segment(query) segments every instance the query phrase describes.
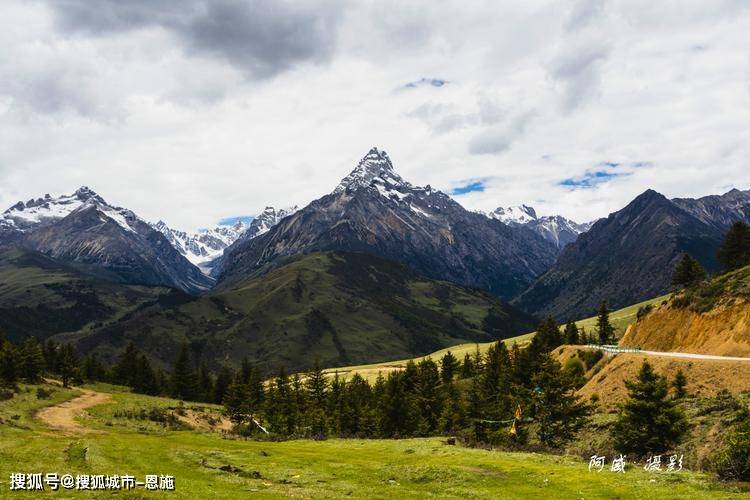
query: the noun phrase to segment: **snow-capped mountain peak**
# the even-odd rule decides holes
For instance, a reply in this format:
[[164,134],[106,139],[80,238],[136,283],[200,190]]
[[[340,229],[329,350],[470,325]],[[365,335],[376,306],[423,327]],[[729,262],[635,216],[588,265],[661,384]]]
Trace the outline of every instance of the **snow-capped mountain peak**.
[[112,220],[128,231],[135,231],[133,224],[139,218],[129,210],[109,205],[101,196],[86,186],[82,186],[72,194],[53,197],[47,194],[43,197],[24,202],[20,201],[5,211],[0,217],[0,227],[8,228],[23,233],[34,229],[52,224],[66,217],[74,211],[94,208],[108,218]]
[[559,215],[538,216],[534,208],[526,205],[501,207],[485,215],[491,218],[496,219],[508,225],[519,226],[524,226],[532,230],[561,249],[591,227],[591,223],[581,224]]
[[395,171],[390,159],[385,151],[381,151],[374,147],[360,160],[356,168],[345,177],[341,181],[334,191],[334,193],[338,193],[348,190],[353,191],[362,187],[367,187],[373,185],[373,183],[389,186],[402,186],[410,187],[410,184],[402,179]]
[[489,217],[499,220],[506,224],[510,223],[525,224],[537,219],[538,218],[534,208],[524,205],[518,206],[500,207],[489,213]]

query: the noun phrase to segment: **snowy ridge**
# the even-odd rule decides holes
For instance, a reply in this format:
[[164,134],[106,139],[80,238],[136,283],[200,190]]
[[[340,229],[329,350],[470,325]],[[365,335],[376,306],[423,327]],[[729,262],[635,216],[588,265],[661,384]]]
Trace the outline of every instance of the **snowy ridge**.
[[107,218],[115,222],[128,231],[136,232],[134,225],[136,221],[144,222],[130,210],[110,205],[90,188],[83,186],[71,195],[64,195],[54,198],[47,194],[42,198],[32,199],[26,202],[20,201],[5,211],[0,217],[0,227],[11,228],[22,233],[52,224],[66,217],[75,211],[93,207]]
[[295,206],[276,209],[276,208],[269,206],[264,209],[249,225],[242,239],[250,239],[261,235],[267,232],[281,220],[298,211],[299,207],[295,205]]
[[587,232],[593,223],[580,224],[559,215],[538,216],[534,208],[526,205],[519,206],[500,207],[489,213],[482,213],[488,217],[498,220],[508,225],[519,226],[524,226],[532,230],[554,244],[560,249],[577,238],[582,233]]
[[166,223],[160,221],[151,226],[163,234],[172,245],[179,252],[189,261],[206,274],[210,271],[209,263],[223,254],[224,249],[233,243],[247,230],[248,226],[241,221],[231,226],[219,226],[208,229],[204,229],[194,234],[170,228]]
[[531,207],[524,205],[519,206],[503,207],[499,207],[493,211],[486,215],[491,218],[499,220],[504,223],[509,224],[509,223],[526,224],[537,219],[536,211]]

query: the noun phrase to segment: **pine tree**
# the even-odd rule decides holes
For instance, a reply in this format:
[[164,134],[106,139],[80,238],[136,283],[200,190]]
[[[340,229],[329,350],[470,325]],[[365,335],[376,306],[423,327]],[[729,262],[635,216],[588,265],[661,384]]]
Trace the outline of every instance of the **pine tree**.
[[676,287],[691,287],[703,281],[706,277],[706,273],[700,263],[685,252],[682,257],[676,265],[672,280],[672,285]]
[[221,367],[217,376],[212,397],[213,404],[221,404],[229,386],[232,382],[233,375],[230,369],[226,367]]
[[483,368],[480,375],[481,386],[482,412],[485,418],[498,420],[506,417],[511,412],[510,391],[510,386],[512,375],[512,366],[507,348],[503,342],[499,342],[490,346],[486,354]]
[[443,383],[448,383],[452,381],[459,366],[459,362],[457,358],[449,351],[442,357],[440,364],[440,376]]
[[540,390],[534,392],[534,400],[536,412],[536,420],[539,424],[538,435],[541,444],[552,447],[559,447],[573,439],[575,435],[587,422],[589,409],[576,394],[576,387],[573,380],[562,371],[560,364],[548,355],[544,355],[538,370],[533,379],[534,383]]
[[569,320],[565,327],[564,334],[565,342],[570,345],[580,345],[581,341],[578,328],[575,322],[571,320]]
[[84,359],[83,372],[83,376],[85,380],[92,381],[109,381],[110,378],[105,367],[98,359],[96,353],[91,353]]
[[412,402],[406,391],[406,376],[405,372],[391,372],[385,381],[383,389],[383,393],[380,401],[378,430],[381,437],[391,438],[406,437],[411,435],[414,430],[414,410]]
[[20,369],[20,357],[18,352],[14,345],[6,340],[0,343],[0,385],[7,385],[11,386],[15,385],[19,375]]
[[253,412],[254,407],[250,404],[249,385],[243,382],[242,372],[238,372],[233,382],[228,386],[222,402],[225,408],[225,412],[229,419],[235,424],[241,424],[249,420],[250,416]]
[[150,395],[156,395],[160,393],[160,388],[156,374],[146,356],[142,354],[136,359],[136,373],[131,377],[132,389],[135,392]]
[[197,379],[196,374],[192,366],[188,345],[183,344],[175,361],[172,372],[170,383],[170,393],[173,398],[191,401],[196,400],[197,386]]
[[612,429],[612,437],[619,452],[643,455],[647,453],[659,453],[671,450],[680,442],[689,427],[684,413],[677,407],[677,401],[668,398],[667,382],[665,378],[654,373],[653,367],[645,360],[636,379],[624,382],[629,392],[629,398],[622,407],[618,419]]
[[326,427],[327,395],[329,386],[327,378],[323,372],[318,359],[316,359],[314,363],[311,371],[307,373],[305,385],[308,393],[307,423],[310,428],[313,435],[320,436],[325,435],[326,431]]
[[462,363],[460,377],[463,379],[471,378],[474,374],[474,368],[471,356],[469,353],[465,353],[464,359]]
[[113,382],[120,385],[131,386],[133,385],[133,378],[137,375],[137,370],[139,351],[133,342],[129,342],[125,349],[121,355],[119,360],[113,370]]
[[79,377],[79,371],[78,358],[72,345],[70,344],[62,344],[59,349],[59,352],[57,356],[57,371],[62,380],[63,386],[68,388],[70,381],[75,380]]
[[687,379],[682,369],[679,369],[672,383],[672,387],[674,388],[674,395],[676,399],[684,398],[687,394],[686,388],[687,384]]
[[736,221],[730,228],[725,236],[721,245],[717,253],[718,260],[723,266],[725,270],[730,271],[750,264],[750,226],[746,223],[742,221]]
[[609,318],[609,312],[606,300],[601,303],[597,320],[597,328],[600,345],[607,345],[614,341],[614,328],[611,324]]
[[22,344],[19,352],[20,356],[20,375],[29,383],[36,383],[40,381],[44,368],[44,357],[42,348],[36,338],[32,337],[28,337]]
[[414,387],[414,402],[416,407],[417,431],[420,435],[426,436],[432,434],[437,428],[439,419],[441,412],[441,403],[438,391],[438,386],[440,382],[440,375],[436,364],[430,359],[423,359],[417,366],[417,375]]
[[466,421],[465,408],[459,392],[454,383],[451,382],[443,386],[443,400],[442,409],[439,420],[439,429],[442,434],[452,434],[457,432],[466,426]]
[[198,373],[198,384],[197,399],[204,402],[210,402],[214,391],[214,382],[205,363],[201,363]]

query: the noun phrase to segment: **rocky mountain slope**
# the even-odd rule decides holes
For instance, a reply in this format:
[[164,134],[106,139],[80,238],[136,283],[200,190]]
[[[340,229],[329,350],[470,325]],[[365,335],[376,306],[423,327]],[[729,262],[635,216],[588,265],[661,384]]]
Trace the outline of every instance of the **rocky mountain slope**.
[[282,220],[266,233],[235,245],[226,252],[217,274],[220,288],[227,288],[251,276],[261,275],[295,254],[334,250],[364,252],[402,262],[427,276],[487,290],[501,297],[511,297],[523,290],[551,264],[557,251],[555,246],[527,228],[510,226],[466,210],[447,195],[430,187],[417,187],[402,179],[396,172],[386,153],[373,148],[332,192]]
[[167,307],[152,307],[86,334],[72,333],[57,338],[74,341],[81,352],[96,352],[104,359],[113,359],[132,340],[158,364],[165,366],[172,362],[182,344],[188,341],[197,358],[213,367],[228,365],[237,366],[243,357],[269,370],[284,366],[292,370],[307,368],[318,358],[324,366],[338,366],[417,356],[463,342],[478,342],[507,337],[533,330],[534,320],[502,303],[488,293],[422,277],[401,264],[361,253],[315,253],[295,258],[263,276],[242,281],[230,289]]
[[715,254],[724,232],[715,225],[709,225],[655,191],[648,190],[636,198],[626,207],[595,223],[591,229],[565,248],[554,265],[514,302],[524,310],[539,315],[551,315],[561,320],[592,315],[602,300],[608,300],[611,308],[617,308],[663,294],[669,289],[673,268],[682,253],[687,252],[697,259],[709,270],[718,269]]
[[49,196],[24,203],[20,202],[3,213],[2,220],[3,231],[0,235],[0,244],[13,243],[28,249],[40,252],[58,261],[68,263],[81,269],[97,273],[117,282],[173,287],[191,293],[200,293],[211,287],[212,281],[176,251],[166,238],[130,210],[110,205],[89,188],[83,187],[72,195],[53,198]]

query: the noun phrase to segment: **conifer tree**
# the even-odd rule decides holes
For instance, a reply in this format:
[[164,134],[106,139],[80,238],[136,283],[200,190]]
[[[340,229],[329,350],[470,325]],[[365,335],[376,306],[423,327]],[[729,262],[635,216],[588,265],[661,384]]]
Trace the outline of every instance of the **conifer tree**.
[[463,379],[471,378],[474,374],[474,368],[471,356],[469,353],[466,353],[463,360],[461,367],[461,371],[460,376]]
[[72,345],[70,344],[62,344],[59,348],[59,352],[57,356],[57,372],[62,380],[63,386],[68,388],[70,381],[78,379],[79,374],[79,363],[78,358]]
[[677,264],[672,279],[672,285],[676,287],[691,287],[703,281],[706,277],[706,273],[700,263],[685,252]]
[[668,398],[667,382],[665,378],[654,373],[652,366],[645,360],[636,379],[624,382],[629,392],[629,398],[622,407],[618,419],[612,429],[612,437],[619,452],[643,455],[647,453],[659,453],[672,450],[682,439],[688,428],[686,417],[677,405],[676,401]]
[[133,342],[129,342],[125,349],[121,355],[118,362],[113,371],[113,382],[116,384],[128,386],[133,386],[133,377],[137,375],[137,370],[139,351]]
[[44,368],[44,357],[41,345],[35,337],[28,337],[23,343],[19,351],[20,357],[20,375],[29,383],[36,383],[40,381]]
[[198,386],[197,397],[200,401],[207,402],[211,401],[214,390],[214,382],[205,363],[201,363],[198,373]]
[[20,369],[20,358],[17,350],[13,344],[6,340],[0,343],[0,385],[7,385],[11,386],[15,385],[19,375]]
[[565,343],[572,345],[576,345],[580,344],[580,339],[578,327],[574,321],[569,320],[565,327],[564,333]]
[[614,328],[611,324],[609,318],[609,312],[606,301],[603,301],[600,306],[597,322],[597,329],[600,345],[606,345],[614,341]]
[[676,399],[684,398],[687,394],[686,388],[687,384],[687,379],[682,369],[679,369],[676,374],[674,379],[672,383],[672,387],[674,388],[674,395]]
[[727,232],[717,253],[717,258],[725,270],[730,271],[750,264],[750,226],[743,221],[735,221]]
[[232,373],[230,369],[226,367],[222,367],[219,371],[216,380],[213,393],[212,398],[213,403],[217,404],[221,404],[229,386],[232,382]]
[[160,393],[160,387],[155,373],[148,359],[145,355],[141,354],[136,361],[136,372],[131,378],[132,388],[134,392],[150,395],[156,395]]
[[510,357],[504,342],[498,342],[490,346],[486,354],[484,365],[481,375],[483,410],[485,418],[498,420],[507,416],[510,412],[510,386],[511,370]]
[[249,420],[253,410],[259,409],[251,404],[251,400],[249,392],[249,385],[243,382],[242,372],[239,371],[232,383],[228,386],[223,399],[223,404],[225,408],[225,412],[229,419],[235,424],[241,424]]
[[406,392],[406,372],[391,372],[385,381],[383,389],[383,393],[380,401],[378,430],[381,437],[406,437],[412,434],[414,427],[414,409],[411,400]]
[[466,426],[466,419],[465,408],[460,394],[454,383],[451,382],[443,386],[443,400],[442,409],[439,420],[439,429],[442,434],[452,434],[457,432]]
[[424,436],[429,435],[437,429],[439,419],[441,412],[441,403],[438,391],[438,386],[440,382],[440,377],[437,366],[431,359],[423,359],[417,366],[417,374],[414,386],[414,401],[417,413],[417,432]]
[[448,383],[452,381],[459,366],[459,362],[457,358],[449,351],[441,358],[440,365],[440,376],[443,383]]
[[91,353],[85,357],[83,368],[83,376],[85,380],[92,381],[107,381],[109,378],[106,367],[99,361],[95,353]]
[[559,447],[574,438],[576,433],[587,423],[589,409],[576,394],[576,387],[573,380],[563,372],[559,363],[551,358],[548,354],[545,354],[533,379],[534,384],[540,389],[534,392],[534,400],[536,412],[536,420],[539,424],[538,431],[538,436],[541,443],[551,447]]
[[311,371],[307,373],[305,384],[308,396],[306,417],[308,426],[310,427],[313,435],[320,436],[325,435],[326,431],[327,403],[327,395],[329,386],[328,381],[321,367],[318,359],[316,359]]
[[170,393],[173,398],[191,401],[196,400],[197,390],[197,378],[191,362],[188,344],[183,344],[173,366],[170,383]]

